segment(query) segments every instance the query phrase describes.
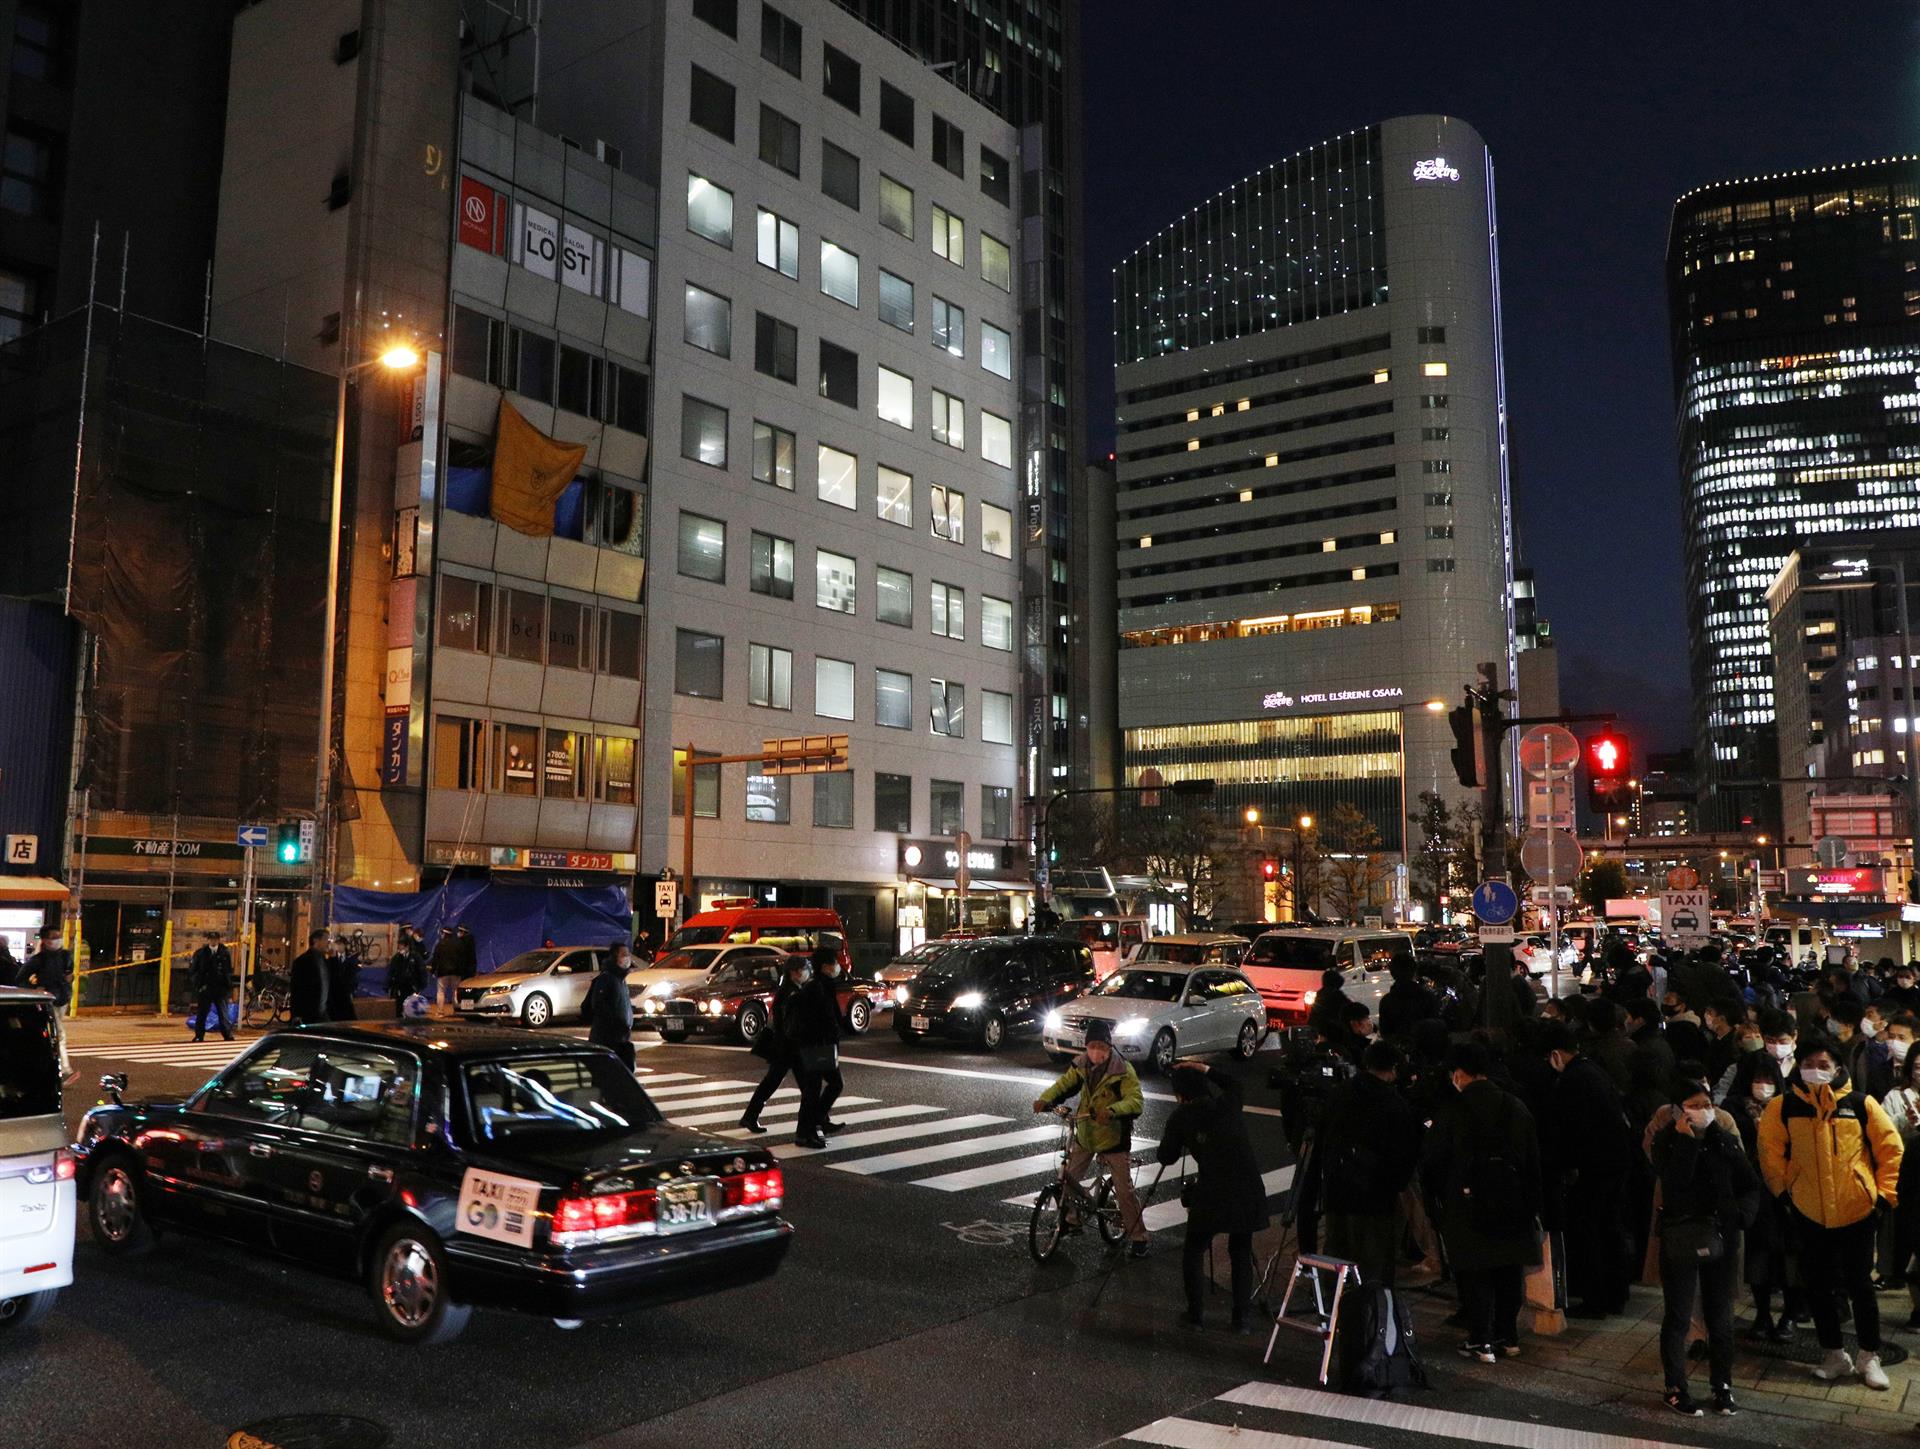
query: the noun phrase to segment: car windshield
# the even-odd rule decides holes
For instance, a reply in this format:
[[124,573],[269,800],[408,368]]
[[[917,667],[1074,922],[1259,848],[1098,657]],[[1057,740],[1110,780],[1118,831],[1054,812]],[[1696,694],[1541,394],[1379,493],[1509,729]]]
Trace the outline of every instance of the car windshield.
[[748,955],[732,958],[717,969],[709,980],[709,985],[715,987],[747,987],[771,983],[773,977],[772,962],[769,957]]
[[1070,935],[1091,946],[1113,947],[1120,939],[1120,926],[1116,920],[1108,918],[1084,918],[1070,923]]
[[925,943],[897,958],[893,964],[899,966],[925,966],[952,949],[954,943],[936,941]]
[[1186,972],[1126,970],[1109,976],[1087,994],[1096,996],[1171,1002],[1181,999],[1187,979]]
[[498,974],[539,974],[545,972],[564,952],[553,949],[538,949],[521,953],[505,962],[498,970]]
[[0,1120],[59,1114],[61,1110],[59,1061],[49,1008],[39,1001],[0,1004]]
[[1137,959],[1144,963],[1161,962],[1190,965],[1204,962],[1209,947],[1203,943],[1159,941],[1149,941],[1142,949]]
[[1005,948],[982,943],[977,945],[962,945],[953,947],[923,968],[917,979],[929,988],[951,983],[976,981],[1007,960]]
[[462,1070],[473,1129],[482,1140],[502,1143],[546,1136],[634,1131],[661,1121],[661,1114],[622,1063],[609,1053],[596,1051],[563,1053],[467,1063]]
[[701,951],[677,950],[665,953],[655,958],[647,969],[655,970],[692,971],[704,972],[713,962],[713,953]]
[[1261,938],[1253,944],[1245,960],[1246,966],[1325,970],[1333,961],[1333,944],[1328,940],[1274,932]]
[[675,931],[666,943],[669,950],[677,950],[688,946],[720,943],[724,938],[727,928],[723,926],[688,926]]

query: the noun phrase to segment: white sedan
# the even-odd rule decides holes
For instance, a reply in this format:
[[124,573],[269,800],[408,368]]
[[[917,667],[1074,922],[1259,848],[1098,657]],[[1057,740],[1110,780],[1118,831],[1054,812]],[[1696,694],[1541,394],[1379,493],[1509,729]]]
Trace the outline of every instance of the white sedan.
[[1166,1073],[1178,1058],[1228,1051],[1244,1059],[1255,1054],[1267,1030],[1266,1008],[1252,982],[1238,971],[1216,967],[1129,966],[1114,972],[1078,1000],[1048,1013],[1042,1025],[1042,1046],[1057,1059],[1064,1059],[1084,1049],[1087,1021],[1100,1018],[1110,1023],[1114,1048],[1124,1057]]
[[[1529,937],[1516,944],[1513,950],[1514,959],[1524,964],[1531,975],[1549,975],[1553,965],[1553,953],[1550,938],[1544,935]],[[1581,962],[1581,951],[1578,943],[1563,936],[1560,944],[1559,963],[1562,971],[1578,970]]]
[[629,971],[626,980],[630,995],[640,1004],[649,998],[665,1001],[705,985],[723,963],[774,963],[784,961],[788,953],[770,946],[747,943],[721,943],[689,946],[661,953],[652,962]]

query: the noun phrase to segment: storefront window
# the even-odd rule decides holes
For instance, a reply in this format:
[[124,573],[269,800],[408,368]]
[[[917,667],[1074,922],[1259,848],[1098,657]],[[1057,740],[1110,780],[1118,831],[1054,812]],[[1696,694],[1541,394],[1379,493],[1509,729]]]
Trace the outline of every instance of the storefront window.
[[546,798],[565,799],[580,799],[584,793],[582,738],[576,731],[548,728],[545,732],[545,751],[543,759],[543,793]]
[[594,799],[612,804],[631,805],[635,803],[634,769],[635,741],[627,737],[599,735],[594,738]]
[[510,795],[531,796],[536,794],[537,759],[539,751],[539,728],[530,725],[496,724],[494,728],[496,771],[494,786],[496,792]]

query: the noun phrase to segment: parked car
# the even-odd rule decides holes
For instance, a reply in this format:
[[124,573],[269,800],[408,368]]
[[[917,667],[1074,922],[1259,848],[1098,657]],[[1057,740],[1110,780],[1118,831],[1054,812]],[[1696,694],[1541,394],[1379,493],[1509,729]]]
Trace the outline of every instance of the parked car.
[[914,1041],[929,1035],[969,1041],[987,1051],[998,1051],[1011,1033],[1038,1031],[1046,1012],[1084,993],[1094,982],[1093,954],[1087,945],[1054,937],[1002,937],[961,944],[926,967],[909,986],[906,998],[897,1003],[893,1016],[894,1029],[903,1041]]
[[960,943],[942,938],[925,942],[894,958],[878,974],[878,979],[888,991],[889,1003],[904,998],[904,988],[916,978],[924,968]]
[[507,961],[496,971],[462,980],[457,988],[455,1005],[458,1015],[516,1018],[528,1028],[544,1027],[557,1018],[564,1023],[578,1020],[587,989],[600,965],[604,947],[557,947],[525,951]]
[[733,905],[695,914],[671,934],[663,950],[671,951],[694,945],[760,943],[789,952],[811,954],[823,941],[836,947],[843,965],[851,970],[852,962],[847,949],[845,928],[838,913],[830,909]]
[[1389,967],[1394,960],[1415,961],[1413,942],[1405,933],[1385,928],[1313,928],[1269,932],[1254,943],[1239,968],[1256,987],[1267,1006],[1269,1021],[1277,1025],[1304,1024],[1327,970],[1339,969],[1345,979],[1345,994],[1373,1009],[1391,986]]
[[[1553,967],[1553,955],[1551,939],[1546,935],[1525,937],[1513,947],[1514,960],[1524,963],[1531,975],[1550,975]],[[1580,966],[1580,948],[1577,944],[1563,938],[1560,944],[1559,963],[1562,971],[1578,971]]]
[[[684,1041],[693,1034],[732,1033],[751,1046],[769,1026],[773,996],[789,958],[782,954],[769,963],[758,956],[735,956],[722,965],[703,983],[671,998],[648,995],[641,1000],[635,1024],[638,1029],[657,1031],[666,1042]],[[873,978],[842,975],[835,987],[843,1026],[857,1036],[869,1030],[876,1012],[887,1006],[887,988]]]
[[1228,1051],[1244,1060],[1253,1056],[1267,1032],[1266,1006],[1250,980],[1235,970],[1213,967],[1154,966],[1139,964],[1112,973],[1074,1003],[1048,1012],[1043,1021],[1042,1046],[1059,1062],[1084,1049],[1087,1021],[1101,1018],[1111,1023],[1114,1049],[1130,1060],[1144,1063],[1165,1074],[1178,1058]]
[[62,1083],[51,995],[35,990],[0,988],[0,1336],[40,1321],[52,1310],[61,1289],[72,1283],[76,1213],[76,1158],[68,1148],[61,1093]]
[[458,1334],[475,1306],[509,1308],[571,1323],[707,1294],[773,1274],[789,1246],[782,1171],[767,1152],[667,1124],[635,1078],[609,1051],[569,1039],[440,1022],[382,1022],[273,1032],[192,1096],[110,1104],[87,1113],[76,1148],[93,1239],[108,1255],[129,1256],[151,1249],[159,1226],[196,1231],[365,1282],[381,1331],[406,1344],[438,1343]]
[[717,944],[685,947],[663,952],[647,965],[629,972],[626,979],[630,994],[638,1001],[649,996],[667,998],[683,995],[706,982],[724,965],[742,959],[771,965],[783,961],[788,953],[771,944]]
[[1233,966],[1238,964],[1250,946],[1250,942],[1241,936],[1219,933],[1192,933],[1152,937],[1142,945],[1132,964],[1202,965]]
[[1152,932],[1151,923],[1142,916],[1092,916],[1069,919],[1061,924],[1058,935],[1080,942],[1090,948],[1096,974],[1103,977],[1123,965],[1130,964]]

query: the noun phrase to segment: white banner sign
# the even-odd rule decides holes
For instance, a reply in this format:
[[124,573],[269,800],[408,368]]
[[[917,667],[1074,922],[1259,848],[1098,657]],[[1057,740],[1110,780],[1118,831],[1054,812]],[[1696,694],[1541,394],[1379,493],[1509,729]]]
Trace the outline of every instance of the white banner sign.
[[1661,932],[1667,940],[1684,948],[1705,944],[1711,938],[1712,926],[1709,893],[1705,888],[1683,891],[1666,891],[1661,896]]
[[601,296],[604,267],[605,242],[571,223],[564,226],[562,256],[562,283],[570,288],[597,297]]
[[516,202],[512,260],[538,275],[550,280],[556,279],[560,250],[560,224],[554,216]]

